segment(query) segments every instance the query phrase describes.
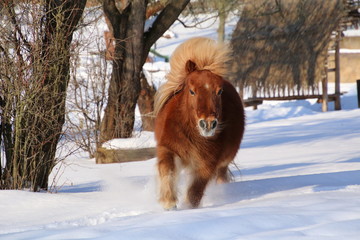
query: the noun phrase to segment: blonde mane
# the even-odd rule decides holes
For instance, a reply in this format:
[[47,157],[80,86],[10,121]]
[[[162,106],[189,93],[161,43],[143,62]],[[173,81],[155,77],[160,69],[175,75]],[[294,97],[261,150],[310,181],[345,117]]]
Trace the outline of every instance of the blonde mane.
[[155,117],[167,101],[169,99],[177,92],[181,90],[185,79],[188,74],[186,70],[186,63],[190,60],[195,64],[197,70],[208,70],[215,74],[225,78],[228,72],[227,64],[230,59],[230,48],[225,44],[218,43],[211,39],[202,37],[197,37],[186,41],[177,47],[171,57],[170,62],[170,71],[166,76],[167,82],[162,85],[157,92],[155,98],[154,111]]

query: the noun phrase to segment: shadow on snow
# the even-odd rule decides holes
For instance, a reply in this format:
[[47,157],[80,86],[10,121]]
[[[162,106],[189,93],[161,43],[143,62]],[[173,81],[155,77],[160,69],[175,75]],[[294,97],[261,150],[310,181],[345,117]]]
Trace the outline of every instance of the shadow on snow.
[[311,187],[314,192],[330,191],[344,189],[350,185],[360,185],[360,170],[355,170],[353,171],[349,171],[303,175],[283,177],[277,177],[265,179],[245,181],[229,183],[222,186],[223,190],[218,192],[221,196],[216,196],[220,199],[227,199],[222,203],[215,203],[215,205],[219,205],[228,204],[251,199],[259,198],[266,195],[274,193],[292,190],[307,187]]
[[82,193],[97,192],[101,191],[103,187],[103,185],[102,187],[103,181],[96,181],[94,182],[80,184],[69,186],[64,186],[59,189],[58,193]]
[[304,123],[292,123],[288,125],[285,124],[280,126],[266,126],[251,130],[251,135],[247,135],[245,130],[245,136],[241,148],[265,147],[290,143],[308,143],[314,140],[328,139],[332,137],[338,137],[347,138],[354,136],[358,133],[360,134],[360,128],[353,129],[348,126],[356,126],[359,124],[359,120],[355,118],[348,119],[343,119],[333,120],[333,119],[309,121]]

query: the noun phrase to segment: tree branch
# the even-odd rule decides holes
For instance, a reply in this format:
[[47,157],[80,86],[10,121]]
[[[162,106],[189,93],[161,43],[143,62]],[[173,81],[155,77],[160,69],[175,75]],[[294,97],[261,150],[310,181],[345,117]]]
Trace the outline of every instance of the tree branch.
[[167,6],[163,9],[153,24],[149,31],[144,34],[144,48],[142,59],[142,63],[145,63],[146,59],[151,47],[164,33],[175,21],[186,6],[190,1],[191,0],[171,0]]
[[22,32],[20,27],[16,18],[15,7],[15,3],[14,5],[13,1],[10,1],[10,4],[7,9],[10,17],[11,22],[14,26],[16,32],[19,36],[22,41],[23,41],[24,45],[25,46],[26,46],[29,52],[33,51],[31,46],[27,40],[24,36]]
[[81,0],[75,1],[69,0],[64,2],[64,6],[63,6],[65,10],[63,14],[64,14],[64,18],[65,20],[63,24],[63,25],[66,29],[65,32],[69,35],[67,36],[66,36],[68,41],[71,42],[73,33],[76,29],[79,22],[83,14],[84,9],[87,1],[85,0]]
[[200,27],[198,26],[212,19],[214,21],[210,24],[207,25],[211,25],[210,26],[214,24],[219,17],[219,14],[215,14],[215,15],[207,17],[201,20],[194,16],[194,22],[196,22],[192,25],[188,25],[183,21],[178,18],[177,21],[180,22],[181,26],[182,24],[184,28],[193,28],[204,29],[209,27]]
[[109,30],[113,33],[114,37],[117,37],[119,30],[116,25],[115,27],[114,25],[115,23],[120,22],[121,16],[121,14],[118,8],[116,7],[115,2],[114,0],[104,0],[103,3],[103,9],[106,17],[110,22],[111,23],[107,25],[112,29]]

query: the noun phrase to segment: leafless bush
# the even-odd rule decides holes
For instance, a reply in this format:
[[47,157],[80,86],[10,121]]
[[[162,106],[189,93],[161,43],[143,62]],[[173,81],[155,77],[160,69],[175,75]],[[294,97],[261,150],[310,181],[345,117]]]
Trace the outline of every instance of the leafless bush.
[[92,159],[97,148],[100,147],[100,138],[99,138],[101,118],[104,110],[104,105],[107,100],[107,90],[110,77],[110,70],[104,54],[105,52],[103,40],[101,36],[91,36],[92,42],[96,42],[97,49],[90,49],[77,55],[80,56],[81,67],[74,66],[72,69],[72,77],[69,86],[67,105],[68,111],[66,117],[68,129],[68,135],[73,142],[83,150],[89,153],[89,155]]
[[53,167],[56,163],[56,152],[59,140],[62,135],[62,129],[65,118],[65,103],[66,91],[70,75],[69,70],[69,62],[71,53],[70,48],[74,31],[81,17],[86,1],[71,1],[33,0],[17,2],[7,0],[0,3],[0,56],[0,124],[1,150],[5,153],[1,155],[0,189],[22,189],[26,188],[36,191],[48,188],[48,177]]

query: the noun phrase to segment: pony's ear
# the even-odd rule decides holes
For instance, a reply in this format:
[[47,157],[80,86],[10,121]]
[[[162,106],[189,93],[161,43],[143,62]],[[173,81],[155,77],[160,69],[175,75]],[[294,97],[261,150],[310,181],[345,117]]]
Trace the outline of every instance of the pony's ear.
[[186,62],[185,69],[185,70],[188,74],[196,70],[196,65],[193,61],[189,60]]

